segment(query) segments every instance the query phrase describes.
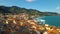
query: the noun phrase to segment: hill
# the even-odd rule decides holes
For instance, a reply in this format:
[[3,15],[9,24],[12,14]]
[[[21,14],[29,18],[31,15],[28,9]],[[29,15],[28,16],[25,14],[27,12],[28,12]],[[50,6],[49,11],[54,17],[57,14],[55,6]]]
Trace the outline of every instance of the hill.
[[26,13],[30,15],[43,16],[58,16],[59,14],[58,13],[50,12],[43,12],[33,9],[28,9],[15,6],[8,7],[4,6],[0,6],[0,14],[17,14],[22,13]]

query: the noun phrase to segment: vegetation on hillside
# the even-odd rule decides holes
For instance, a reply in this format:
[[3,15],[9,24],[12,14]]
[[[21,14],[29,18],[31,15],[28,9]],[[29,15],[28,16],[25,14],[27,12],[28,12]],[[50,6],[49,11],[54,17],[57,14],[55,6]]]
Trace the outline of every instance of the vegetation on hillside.
[[17,14],[22,13],[26,13],[30,15],[41,16],[49,16],[54,15],[52,16],[56,15],[60,15],[58,13],[50,12],[43,12],[33,9],[28,9],[15,6],[8,7],[4,6],[0,6],[0,14]]

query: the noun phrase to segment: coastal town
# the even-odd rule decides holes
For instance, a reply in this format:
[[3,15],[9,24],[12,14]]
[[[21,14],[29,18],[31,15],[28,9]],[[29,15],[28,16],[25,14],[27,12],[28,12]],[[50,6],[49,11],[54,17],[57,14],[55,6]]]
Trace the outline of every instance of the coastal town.
[[1,34],[60,34],[60,26],[56,27],[57,26],[51,26],[48,24],[39,24],[38,21],[37,21],[34,19],[32,19],[36,16],[31,16],[31,17],[27,14],[25,13],[20,14],[16,15],[17,14],[13,15],[0,15],[0,26]]

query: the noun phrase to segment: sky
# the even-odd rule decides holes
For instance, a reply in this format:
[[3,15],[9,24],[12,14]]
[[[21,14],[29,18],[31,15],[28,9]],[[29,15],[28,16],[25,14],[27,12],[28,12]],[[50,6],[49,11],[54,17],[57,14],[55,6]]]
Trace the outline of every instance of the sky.
[[55,12],[60,13],[60,0],[0,0],[0,6],[16,6],[29,9],[34,9],[44,12]]

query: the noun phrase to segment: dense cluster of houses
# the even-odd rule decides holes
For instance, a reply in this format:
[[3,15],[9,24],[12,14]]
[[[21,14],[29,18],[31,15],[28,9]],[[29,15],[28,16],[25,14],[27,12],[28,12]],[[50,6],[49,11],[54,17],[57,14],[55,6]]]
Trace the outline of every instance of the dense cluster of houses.
[[[15,15],[5,15],[1,16],[0,21],[0,29],[1,29],[3,34],[60,34],[60,27],[56,28],[55,26],[50,26],[47,24],[43,24],[45,25],[39,24],[35,19],[34,21],[33,17],[29,17],[29,15],[24,13],[23,14]],[[1,26],[1,24],[2,24],[2,25]]]

